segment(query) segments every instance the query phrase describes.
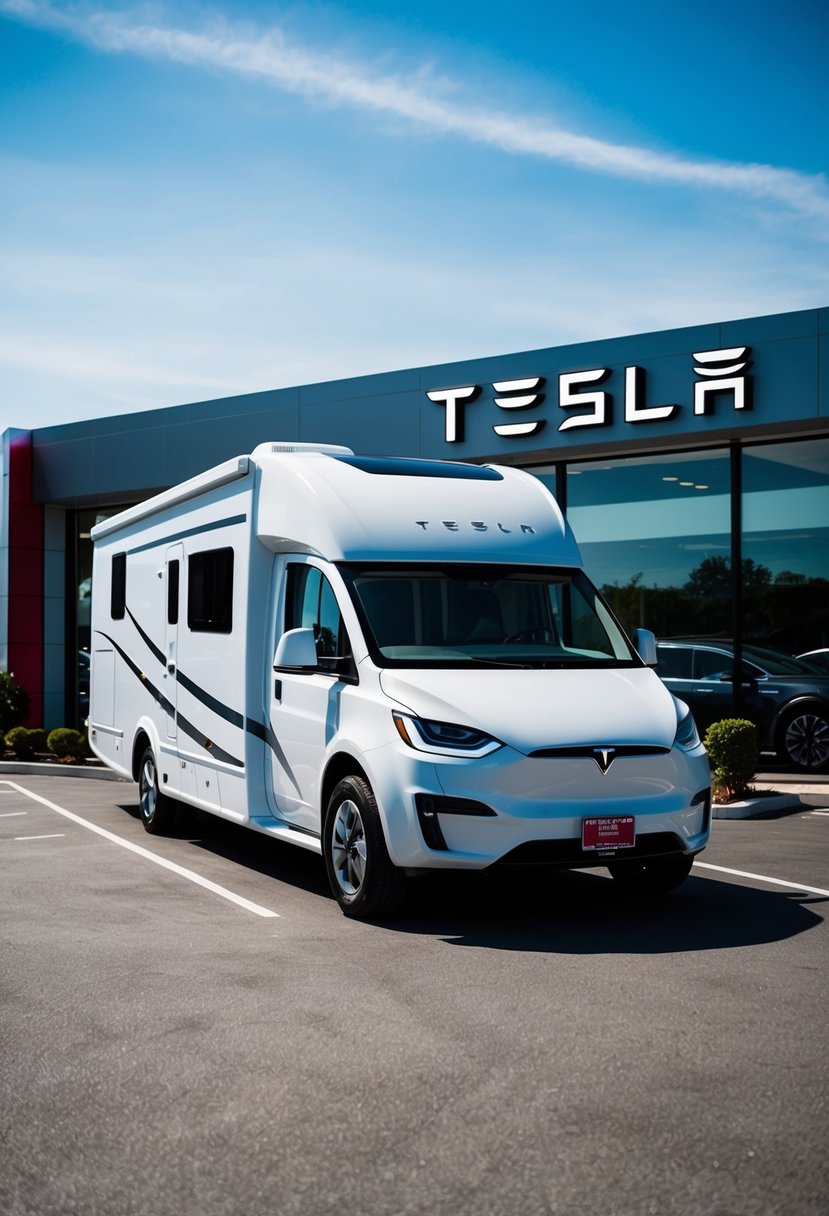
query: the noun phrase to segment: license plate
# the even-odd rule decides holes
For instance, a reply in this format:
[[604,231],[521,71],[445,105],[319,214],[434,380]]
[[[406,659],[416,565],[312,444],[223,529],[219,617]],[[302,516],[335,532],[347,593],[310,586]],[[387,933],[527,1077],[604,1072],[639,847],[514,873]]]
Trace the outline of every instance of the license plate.
[[588,851],[614,850],[635,846],[635,816],[604,816],[585,818],[582,823],[582,849]]

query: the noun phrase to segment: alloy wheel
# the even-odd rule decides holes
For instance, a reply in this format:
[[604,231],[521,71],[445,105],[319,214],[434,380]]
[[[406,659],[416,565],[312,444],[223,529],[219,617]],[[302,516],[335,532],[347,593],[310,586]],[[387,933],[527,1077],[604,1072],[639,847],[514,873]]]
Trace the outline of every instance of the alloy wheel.
[[821,715],[813,713],[803,713],[791,719],[785,730],[785,750],[790,760],[799,767],[806,769],[819,769],[829,760],[829,722]]
[[365,879],[367,860],[367,850],[364,825],[358,805],[352,799],[345,799],[336,810],[331,841],[331,853],[334,871],[338,884],[344,893],[350,896],[357,895]]

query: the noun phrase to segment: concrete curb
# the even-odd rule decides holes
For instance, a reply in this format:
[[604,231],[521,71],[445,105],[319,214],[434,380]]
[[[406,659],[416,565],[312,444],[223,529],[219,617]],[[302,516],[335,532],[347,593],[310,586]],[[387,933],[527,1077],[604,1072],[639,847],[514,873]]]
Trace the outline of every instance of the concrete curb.
[[712,808],[712,819],[728,819],[733,820],[760,817],[768,813],[800,809],[798,808],[813,809],[802,802],[797,793],[782,794],[762,796],[727,804],[714,804]]
[[114,781],[132,783],[108,768],[89,765],[70,765],[30,762],[0,761],[0,779],[5,774],[85,778],[90,779]]

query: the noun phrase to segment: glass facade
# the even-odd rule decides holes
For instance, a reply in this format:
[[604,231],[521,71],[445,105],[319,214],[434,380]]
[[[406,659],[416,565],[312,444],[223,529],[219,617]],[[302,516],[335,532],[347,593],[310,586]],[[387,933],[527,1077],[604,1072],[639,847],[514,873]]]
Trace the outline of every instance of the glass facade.
[[742,524],[744,640],[793,654],[829,648],[829,437],[809,440],[747,447],[743,448],[742,497]]
[[732,627],[729,451],[719,448],[714,451],[572,463],[567,466],[566,490],[567,514],[581,548],[588,574],[601,590],[628,631],[641,627],[652,629],[658,637],[729,633]]
[[93,526],[125,508],[120,508],[80,510],[68,514],[69,539],[68,550],[71,559],[68,565],[68,600],[70,607],[70,637],[74,637],[74,644],[67,647],[67,724],[81,729],[88,715],[91,635],[91,599],[93,547],[90,534]]
[[[556,470],[549,467],[532,469],[554,492],[566,475],[566,488],[559,494],[582,551],[587,572],[602,591],[629,632],[638,627],[650,628],[660,639],[684,637],[732,638],[794,654],[829,648],[829,438],[659,455],[570,463]],[[740,562],[739,585],[733,577],[733,562]]]

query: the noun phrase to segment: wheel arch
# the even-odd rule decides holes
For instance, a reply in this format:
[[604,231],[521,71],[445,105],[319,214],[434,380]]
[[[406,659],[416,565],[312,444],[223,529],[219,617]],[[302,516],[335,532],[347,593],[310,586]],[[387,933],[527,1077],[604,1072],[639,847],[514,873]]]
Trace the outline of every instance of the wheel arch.
[[371,787],[371,781],[364,767],[354,756],[346,752],[338,752],[330,758],[324,772],[320,787],[320,826],[323,826],[329,802],[334,789],[339,782],[348,776],[356,776],[362,778]]
[[159,760],[159,741],[151,723],[144,721],[139,721],[137,725],[133,740],[131,758],[131,770],[134,780],[138,781],[141,759],[147,747],[152,748],[157,764]]
[[804,712],[816,711],[824,715],[829,721],[829,703],[811,694],[805,693],[792,699],[777,711],[771,723],[771,739],[775,746],[779,746],[781,742],[780,735],[782,730],[790,719]]

